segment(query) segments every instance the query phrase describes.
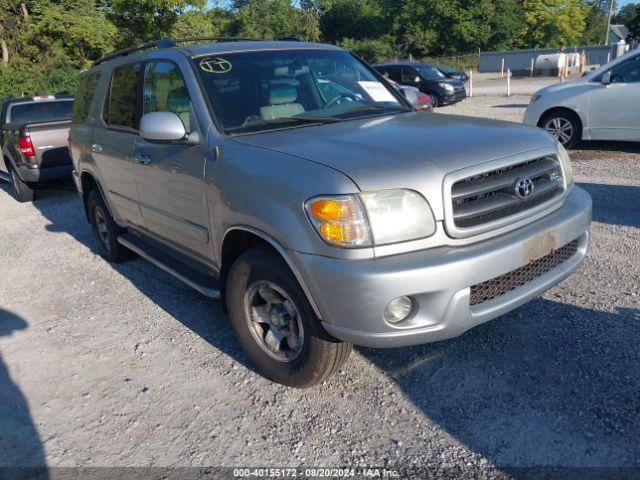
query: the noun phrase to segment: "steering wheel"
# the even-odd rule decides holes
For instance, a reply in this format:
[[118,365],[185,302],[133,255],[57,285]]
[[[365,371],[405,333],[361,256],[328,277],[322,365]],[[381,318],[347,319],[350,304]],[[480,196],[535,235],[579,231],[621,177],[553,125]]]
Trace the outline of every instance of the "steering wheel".
[[354,102],[359,100],[355,94],[345,93],[340,93],[340,94],[330,100],[325,104],[324,109],[326,109],[341,103],[339,100],[344,99],[350,102]]

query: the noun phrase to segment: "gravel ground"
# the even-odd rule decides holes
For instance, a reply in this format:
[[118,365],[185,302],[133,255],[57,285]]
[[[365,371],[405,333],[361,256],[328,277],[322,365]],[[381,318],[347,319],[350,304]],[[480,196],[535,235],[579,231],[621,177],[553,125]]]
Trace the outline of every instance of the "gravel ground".
[[[14,202],[7,184],[0,184],[0,265],[0,466],[48,465],[53,466],[317,466],[350,465],[458,467],[640,467],[640,261],[640,145],[591,144],[573,152],[577,180],[593,194],[595,207],[590,254],[580,271],[536,301],[453,340],[418,347],[393,350],[357,349],[341,372],[324,385],[302,392],[270,383],[253,372],[236,343],[219,304],[205,298],[141,259],[113,267],[96,255],[96,245],[71,185],[46,189],[33,205]],[[529,97],[477,97],[440,111],[519,121]]]

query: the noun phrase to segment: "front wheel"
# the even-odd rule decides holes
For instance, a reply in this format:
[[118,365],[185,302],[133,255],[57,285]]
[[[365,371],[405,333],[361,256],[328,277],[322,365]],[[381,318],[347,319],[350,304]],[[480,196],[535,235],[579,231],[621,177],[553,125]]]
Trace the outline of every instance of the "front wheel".
[[433,108],[437,108],[441,106],[442,105],[442,101],[438,95],[433,94],[429,94],[431,98],[431,103]]
[[15,197],[17,201],[22,203],[31,202],[35,199],[35,193],[34,189],[20,179],[17,173],[14,168],[10,166],[9,169],[12,187],[13,187]]
[[289,386],[303,388],[310,387],[323,381],[335,373],[346,361],[352,348],[350,343],[342,342],[328,334],[323,328],[301,287],[281,257],[265,247],[257,247],[247,251],[236,260],[229,272],[226,289],[226,301],[231,323],[239,342],[257,370],[270,380]]
[[581,124],[576,115],[570,112],[561,112],[552,113],[544,117],[540,123],[540,126],[553,135],[555,139],[566,148],[572,148],[580,141],[582,133]]

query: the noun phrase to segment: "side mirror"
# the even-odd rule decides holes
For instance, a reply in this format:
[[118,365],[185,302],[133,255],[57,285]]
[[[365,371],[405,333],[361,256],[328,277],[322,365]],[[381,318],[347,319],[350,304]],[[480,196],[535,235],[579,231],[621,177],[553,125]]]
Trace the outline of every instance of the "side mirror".
[[612,76],[611,71],[607,71],[602,77],[601,83],[604,85],[608,85],[611,84],[611,78]]
[[172,112],[162,111],[148,113],[142,116],[140,123],[140,136],[147,141],[156,142],[178,142],[187,139],[187,133],[183,123],[179,116]]

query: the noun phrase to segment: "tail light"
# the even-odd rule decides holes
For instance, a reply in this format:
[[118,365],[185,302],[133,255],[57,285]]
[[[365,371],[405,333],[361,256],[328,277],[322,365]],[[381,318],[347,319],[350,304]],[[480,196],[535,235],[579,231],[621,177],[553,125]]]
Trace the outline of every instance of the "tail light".
[[420,92],[416,94],[416,108],[419,110],[432,110],[431,97],[423,92]]
[[18,143],[18,149],[21,154],[25,157],[32,157],[36,155],[34,147],[30,135],[24,135],[19,138]]

